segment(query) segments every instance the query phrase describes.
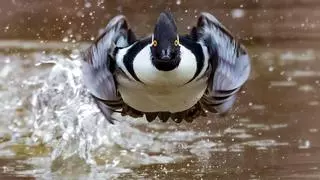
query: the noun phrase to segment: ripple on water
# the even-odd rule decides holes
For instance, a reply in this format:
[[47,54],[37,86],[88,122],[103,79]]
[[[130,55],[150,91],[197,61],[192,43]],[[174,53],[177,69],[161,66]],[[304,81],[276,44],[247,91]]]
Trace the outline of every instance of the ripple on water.
[[290,87],[297,86],[297,82],[293,81],[271,81],[270,84],[271,87]]
[[316,52],[315,54],[314,50],[310,49],[309,50],[305,50],[307,51],[301,53],[289,51],[281,54],[280,56],[280,60],[287,61],[307,61],[316,60]]
[[309,77],[318,77],[320,76],[320,72],[319,71],[305,70],[293,70],[295,71],[291,71],[287,73],[289,75],[287,76],[294,77],[304,78]]

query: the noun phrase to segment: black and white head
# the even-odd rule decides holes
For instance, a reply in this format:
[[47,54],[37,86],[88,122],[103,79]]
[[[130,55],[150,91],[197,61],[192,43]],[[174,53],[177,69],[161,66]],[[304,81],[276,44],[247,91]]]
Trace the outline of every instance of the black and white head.
[[[124,58],[123,62],[130,71],[135,80],[151,86],[180,86],[190,81],[196,73],[198,68],[197,57],[196,59],[197,53],[192,51],[192,47],[187,47],[185,41],[185,37],[179,35],[175,21],[171,13],[167,12],[162,12],[155,23],[154,30],[151,36],[139,41],[132,46],[129,47],[127,51],[122,51],[119,53],[118,60],[122,61],[123,57],[119,55],[125,54],[126,57],[131,57],[130,60]],[[192,42],[191,44],[196,44],[196,42]]]
[[152,63],[158,70],[163,71],[170,71],[178,67],[181,59],[180,56],[180,48],[179,37],[174,19],[172,15],[168,12],[164,12],[160,14],[160,15],[155,25],[154,31],[152,37],[151,55]]

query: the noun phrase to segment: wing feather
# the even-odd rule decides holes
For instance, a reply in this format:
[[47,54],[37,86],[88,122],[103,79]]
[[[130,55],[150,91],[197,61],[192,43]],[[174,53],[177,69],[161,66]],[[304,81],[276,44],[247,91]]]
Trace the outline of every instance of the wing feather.
[[[212,71],[207,93],[205,94],[206,104],[209,104],[214,107],[218,112],[223,113],[229,110],[234,103],[236,94],[240,88],[248,79],[250,72],[250,59],[248,54],[243,45],[241,45],[223,25],[212,15],[208,13],[202,13],[198,20],[196,30],[198,41],[206,45],[209,51],[210,60],[209,60],[212,67]],[[212,107],[208,107],[208,109],[212,109]]]
[[[110,21],[106,27],[103,32],[89,48],[83,53],[82,70],[84,84],[89,91],[96,100],[98,106],[103,113],[110,122],[113,107],[109,105],[116,102],[121,102],[121,98],[118,94],[116,84],[114,77],[114,73],[116,66],[116,62],[114,58],[114,54],[117,48],[129,46],[131,42],[135,40],[134,35],[128,27],[127,21],[125,17],[121,15],[115,17]],[[106,102],[110,101],[110,103]]]

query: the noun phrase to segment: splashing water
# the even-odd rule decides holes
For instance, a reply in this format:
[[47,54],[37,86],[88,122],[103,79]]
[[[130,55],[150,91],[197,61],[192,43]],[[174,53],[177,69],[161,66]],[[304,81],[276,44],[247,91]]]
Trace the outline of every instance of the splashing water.
[[[64,57],[57,57],[47,61],[43,61],[37,65],[42,66],[49,63],[54,65],[46,80],[36,93],[34,93],[31,101],[33,118],[32,137],[33,142],[43,143],[51,147],[53,151],[51,157],[54,167],[62,167],[71,159],[75,158],[87,165],[96,166],[102,166],[115,172],[126,172],[130,170],[119,168],[115,171],[116,167],[131,167],[144,164],[165,163],[174,162],[183,156],[174,153],[180,141],[191,141],[197,138],[209,136],[205,133],[197,133],[192,131],[184,132],[180,131],[160,133],[147,133],[134,126],[143,126],[147,122],[143,119],[133,119],[116,115],[118,120],[114,126],[108,123],[95,105],[93,100],[81,82],[81,66],[80,59],[76,59],[72,60]],[[163,125],[159,124],[154,124],[152,129],[161,129]]]
[[[196,173],[211,172],[228,165],[220,154],[232,154],[239,158],[249,149],[255,149],[262,152],[291,145],[288,142],[276,139],[272,135],[260,137],[261,135],[287,128],[288,124],[276,121],[272,122],[258,121],[250,116],[241,119],[234,115],[216,120],[214,116],[197,120],[195,124],[183,123],[178,125],[171,123],[164,124],[160,122],[147,123],[145,119],[135,119],[117,114],[115,125],[109,124],[96,106],[93,100],[82,83],[81,64],[78,50],[73,50],[71,54],[65,54],[54,52],[35,52],[19,53],[18,57],[14,54],[9,56],[3,55],[0,68],[0,97],[4,100],[0,101],[0,120],[1,124],[0,143],[0,157],[15,157],[20,153],[13,149],[23,148],[22,153],[26,154],[27,159],[23,163],[33,165],[33,170],[14,171],[18,174],[30,175],[42,178],[53,178],[60,179],[65,177],[79,179],[107,179],[120,176],[144,176],[142,172],[137,171],[138,168],[158,166],[155,164],[166,165],[187,164],[195,159],[199,161],[196,166],[188,170]],[[269,106],[249,103],[249,107],[257,112],[265,112]],[[157,172],[166,172],[164,168]],[[211,164],[217,166],[212,169]]]

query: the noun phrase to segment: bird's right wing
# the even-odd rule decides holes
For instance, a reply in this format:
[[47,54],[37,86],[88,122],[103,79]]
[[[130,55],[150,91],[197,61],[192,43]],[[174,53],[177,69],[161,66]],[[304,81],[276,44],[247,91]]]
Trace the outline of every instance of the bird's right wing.
[[84,84],[89,91],[95,99],[99,108],[106,117],[108,121],[112,122],[112,116],[113,110],[120,106],[122,102],[121,98],[118,94],[115,80],[113,74],[116,68],[116,61],[113,56],[115,52],[118,47],[126,47],[133,43],[136,39],[132,31],[129,29],[127,21],[125,17],[121,15],[118,15],[111,20],[106,27],[101,35],[97,39],[83,54],[82,68],[83,78]]

